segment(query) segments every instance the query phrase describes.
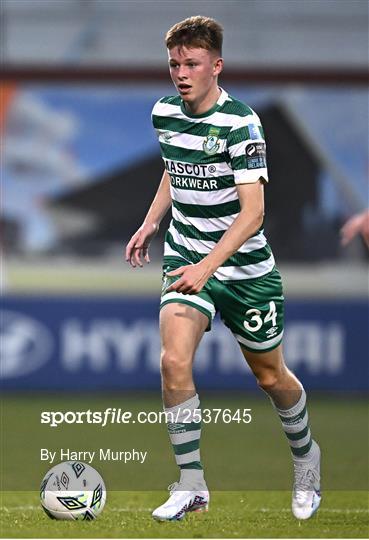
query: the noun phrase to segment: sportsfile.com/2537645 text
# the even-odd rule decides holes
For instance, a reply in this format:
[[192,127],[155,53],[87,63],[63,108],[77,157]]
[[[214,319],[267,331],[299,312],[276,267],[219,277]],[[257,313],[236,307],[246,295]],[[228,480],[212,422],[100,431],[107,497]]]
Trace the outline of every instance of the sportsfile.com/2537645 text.
[[167,424],[188,423],[223,423],[228,424],[233,422],[247,424],[251,423],[252,419],[252,410],[248,408],[240,409],[230,409],[212,408],[196,409],[176,408],[176,412],[166,411],[143,411],[135,412],[124,410],[120,408],[109,408],[102,411],[93,411],[89,409],[84,411],[42,411],[40,418],[41,424],[45,424],[51,427],[57,427],[63,424],[96,424],[102,427],[112,424],[150,424],[163,423]]

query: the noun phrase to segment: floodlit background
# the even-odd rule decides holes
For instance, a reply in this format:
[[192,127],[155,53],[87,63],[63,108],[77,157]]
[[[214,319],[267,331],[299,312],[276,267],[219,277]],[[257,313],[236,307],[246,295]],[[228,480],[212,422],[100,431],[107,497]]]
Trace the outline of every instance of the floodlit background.
[[[166,70],[166,54],[163,44],[164,33],[174,22],[194,13],[205,13],[219,19],[225,30],[225,68],[221,83],[231,94],[253,106],[261,116],[267,132],[271,181],[267,191],[267,232],[280,265],[288,265],[287,269],[308,264],[307,273],[290,291],[302,294],[313,264],[315,273],[327,266],[347,290],[346,267],[359,276],[368,254],[359,240],[342,250],[338,231],[346,217],[368,205],[368,121],[365,70],[367,62],[367,7],[364,1],[345,2],[330,0],[307,2],[284,0],[209,2],[169,2],[74,0],[44,1],[2,1],[2,42],[5,82],[2,86],[2,131],[4,136],[2,180],[2,239],[5,258],[5,286],[8,291],[74,287],[74,280],[60,280],[57,269],[91,272],[97,265],[102,273],[112,272],[114,287],[125,288],[117,277],[126,272],[120,257],[124,244],[140,223],[156,188],[162,167],[158,144],[150,122],[151,107],[159,97],[174,92]],[[108,286],[82,276],[80,286],[97,290]],[[153,249],[155,263],[159,265],[164,227]],[[355,280],[355,294],[364,284],[364,279]],[[158,274],[156,267],[153,272],[145,270],[145,279]],[[293,273],[286,287],[295,283]]]
[[[266,233],[284,278],[286,298],[285,354],[288,362],[311,392],[318,435],[322,444],[338,458],[327,463],[326,482],[333,489],[364,489],[367,485],[367,411],[360,396],[368,390],[368,250],[359,236],[346,247],[340,245],[340,228],[348,217],[368,206],[368,7],[366,1],[314,0],[204,1],[49,0],[1,0],[1,40],[4,77],[1,86],[2,171],[1,178],[2,214],[1,219],[3,311],[1,321],[1,381],[4,390],[4,428],[9,434],[4,449],[9,465],[15,459],[18,467],[8,467],[5,477],[7,489],[30,489],[48,466],[39,462],[40,444],[63,443],[38,422],[40,410],[58,408],[81,410],[94,406],[135,406],[160,407],[158,308],[161,283],[162,242],[169,215],[151,248],[152,264],[141,270],[128,269],[123,257],[125,245],[142,221],[160,180],[163,167],[150,116],[155,101],[174,92],[167,71],[164,35],[172,24],[192,14],[212,15],[225,26],[225,70],[219,83],[231,94],[252,106],[261,117],[266,133],[270,182],[266,189]],[[280,475],[290,460],[277,420],[265,430],[261,422],[274,422],[269,404],[255,400],[256,387],[229,332],[218,320],[199,348],[195,370],[199,390],[229,390],[233,407],[253,405],[259,411],[252,436],[244,438],[244,452],[266,462],[266,450],[273,446],[275,458],[271,477],[251,476],[248,489],[289,488],[290,479]],[[243,460],[233,456],[227,460],[235,463],[234,476],[225,471],[225,489],[242,489]],[[235,432],[213,432],[203,445],[234,437],[233,451],[240,447],[240,427]],[[24,472],[18,443],[28,433],[32,466]],[[157,439],[156,459],[171,460],[164,430]],[[66,436],[93,446],[99,439],[71,427]],[[128,391],[156,390],[155,397],[136,399]],[[218,482],[219,455],[211,454],[209,466]],[[37,391],[75,391],[55,398]],[[116,482],[114,467],[107,464],[106,475]],[[226,405],[228,398],[213,398],[208,403]],[[110,444],[119,444],[119,433],[112,431]],[[342,445],[342,425],[337,418],[345,422],[346,443]],[[99,400],[89,394],[84,391],[98,391]],[[129,489],[146,488],[138,483]]]

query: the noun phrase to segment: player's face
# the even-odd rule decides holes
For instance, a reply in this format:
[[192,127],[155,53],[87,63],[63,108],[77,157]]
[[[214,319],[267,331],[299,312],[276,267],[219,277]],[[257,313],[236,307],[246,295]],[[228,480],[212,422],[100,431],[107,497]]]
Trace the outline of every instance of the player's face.
[[210,102],[209,109],[213,105],[215,92],[218,92],[217,77],[222,69],[223,61],[215,52],[200,48],[188,48],[184,46],[178,46],[168,50],[168,56],[170,72],[171,77],[174,84],[183,101],[194,111],[199,108],[203,108]]

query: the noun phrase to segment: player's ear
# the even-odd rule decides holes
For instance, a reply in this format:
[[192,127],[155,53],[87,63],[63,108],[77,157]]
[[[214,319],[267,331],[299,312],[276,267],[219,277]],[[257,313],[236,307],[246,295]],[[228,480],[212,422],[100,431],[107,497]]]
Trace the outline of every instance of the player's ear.
[[223,59],[221,58],[217,58],[214,63],[213,69],[214,75],[219,75],[221,72],[223,68]]

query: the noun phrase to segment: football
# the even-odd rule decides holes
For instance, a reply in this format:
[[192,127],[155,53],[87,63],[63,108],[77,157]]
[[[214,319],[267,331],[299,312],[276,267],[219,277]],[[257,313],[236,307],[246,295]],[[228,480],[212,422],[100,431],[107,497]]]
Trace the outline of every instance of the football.
[[68,461],[59,464],[50,469],[45,476],[42,481],[40,489],[40,496],[42,508],[51,519],[64,520],[94,520],[102,511],[106,501],[106,490],[104,482],[101,476],[94,468],[87,464],[76,461]]

